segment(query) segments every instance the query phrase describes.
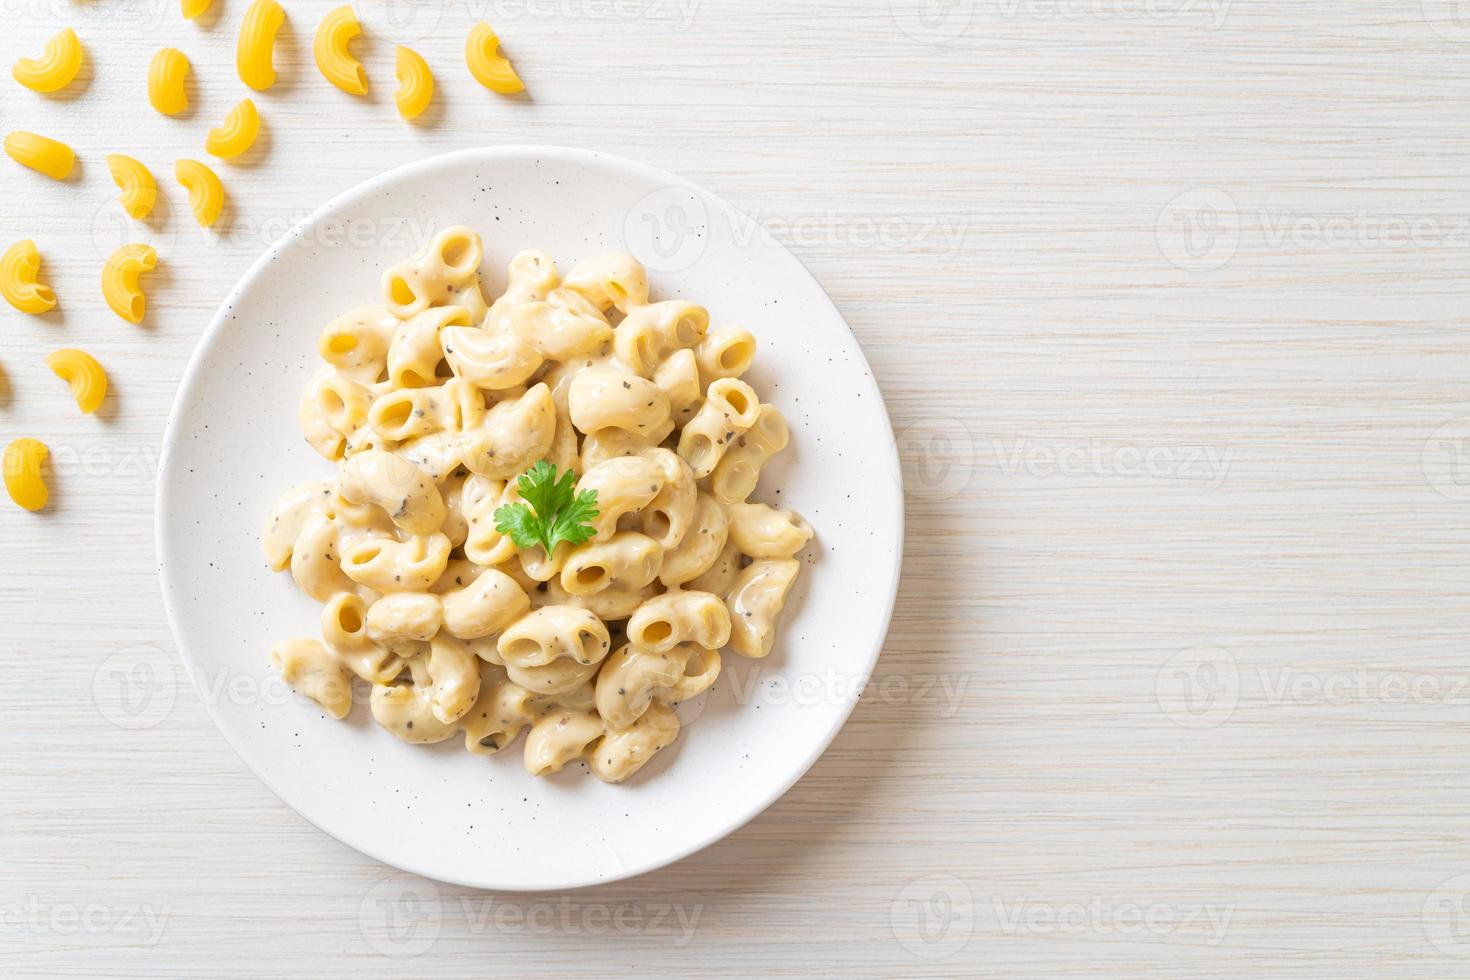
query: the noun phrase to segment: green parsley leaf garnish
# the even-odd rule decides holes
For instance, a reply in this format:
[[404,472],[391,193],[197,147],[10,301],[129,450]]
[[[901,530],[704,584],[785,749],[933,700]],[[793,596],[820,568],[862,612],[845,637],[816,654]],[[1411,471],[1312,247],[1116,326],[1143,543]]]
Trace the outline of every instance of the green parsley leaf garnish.
[[575,491],[575,475],[569,468],[558,480],[556,467],[544,460],[538,462],[518,478],[518,489],[525,503],[502,504],[494,513],[496,530],[509,536],[519,548],[528,549],[540,545],[549,557],[557,544],[565,541],[578,546],[591,538],[596,530],[589,522],[598,516],[596,490]]

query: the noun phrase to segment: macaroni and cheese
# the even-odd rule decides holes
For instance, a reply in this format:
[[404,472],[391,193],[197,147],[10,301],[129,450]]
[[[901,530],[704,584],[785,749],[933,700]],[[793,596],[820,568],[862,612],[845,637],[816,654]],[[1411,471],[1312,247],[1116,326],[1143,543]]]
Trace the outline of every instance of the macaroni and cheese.
[[353,309],[325,326],[317,346],[324,363],[307,384],[298,409],[303,436],[337,470],[333,479],[296,486],[279,499],[266,521],[262,542],[271,568],[289,572],[301,590],[323,604],[321,636],[282,640],[270,654],[283,678],[337,719],[353,708],[353,682],[370,684],[369,711],[381,726],[408,743],[436,743],[461,735],[472,754],[497,754],[524,733],[523,764],[534,775],[552,774],[577,761],[610,783],[628,778],[679,734],[676,704],[709,690],[721,673],[721,649],[756,659],[771,654],[778,620],[813,529],[797,514],[748,500],[765,465],[790,437],[780,412],[740,378],[753,360],[757,341],[742,328],[711,328],[708,310],[689,302],[651,299],[643,266],[621,252],[582,263],[561,276],[547,254],[524,250],[510,262],[506,292],[487,304],[481,286],[482,239],[471,229],[456,225],[438,234],[423,253],[385,271],[380,302]]

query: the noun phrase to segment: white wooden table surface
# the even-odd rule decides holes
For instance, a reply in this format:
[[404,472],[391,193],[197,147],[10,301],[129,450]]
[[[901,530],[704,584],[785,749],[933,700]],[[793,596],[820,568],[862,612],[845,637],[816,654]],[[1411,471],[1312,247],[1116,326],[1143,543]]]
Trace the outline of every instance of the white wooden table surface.
[[[64,311],[38,320],[0,308],[0,438],[43,437],[55,450],[54,507],[38,517],[1,507],[4,720],[0,727],[0,971],[7,975],[265,976],[792,975],[1454,976],[1470,968],[1470,216],[1470,5],[1449,0],[850,0],[791,4],[678,0],[358,0],[373,96],[357,101],[328,86],[310,62],[310,35],[333,0],[289,0],[279,87],[258,98],[270,136],[249,167],[222,167],[235,201],[222,234],[204,237],[190,226],[169,172],[240,96],[232,51],[245,0],[219,0],[203,28],[180,20],[174,0],[0,0],[4,64],[72,23],[90,52],[81,94],[54,100],[0,84],[0,129],[36,129],[77,145],[81,179],[55,185],[0,159],[0,241],[37,237]],[[381,866],[319,833],[272,797],[222,741],[177,665],[154,571],[153,470],[168,408],[187,358],[220,298],[271,240],[329,196],[383,170],[442,150],[500,142],[555,142],[609,150],[685,174],[747,210],[796,251],[830,292],[868,353],[901,437],[909,489],[906,567],[893,628],[873,684],[831,750],[781,802],[723,843],[645,878],[567,894],[497,895],[432,884]],[[126,233],[102,157],[118,150],[146,160],[166,186],[148,326],[134,329],[107,313],[94,286],[102,255]],[[104,419],[79,418],[41,358],[63,344],[89,348],[109,367],[116,395]],[[459,59],[468,25],[483,17],[497,28],[532,94],[518,103],[478,90]],[[444,100],[424,127],[405,126],[391,109],[393,43],[412,43],[435,67]],[[168,121],[144,102],[147,60],[164,43],[185,49],[196,67],[193,115]]]

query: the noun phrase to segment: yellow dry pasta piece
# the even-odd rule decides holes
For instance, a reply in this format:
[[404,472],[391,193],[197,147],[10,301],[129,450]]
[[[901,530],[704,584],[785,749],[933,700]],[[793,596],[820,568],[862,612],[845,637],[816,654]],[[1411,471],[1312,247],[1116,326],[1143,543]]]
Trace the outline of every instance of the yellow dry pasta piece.
[[24,509],[34,512],[44,508],[49,498],[49,492],[42,474],[42,467],[49,455],[49,448],[38,440],[23,438],[12,441],[3,453],[3,477],[7,491],[14,502]]
[[320,23],[314,39],[314,56],[319,69],[328,81],[349,94],[364,95],[368,89],[367,77],[361,63],[351,55],[348,49],[349,42],[361,33],[361,27],[351,6],[345,5],[330,11]]
[[254,143],[258,135],[260,124],[259,114],[253,102],[247,98],[239,103],[228,115],[222,125],[210,130],[206,142],[206,149],[211,155],[226,159],[237,157],[247,151]]
[[493,91],[503,94],[513,94],[524,90],[524,85],[507,59],[499,53],[499,39],[493,30],[485,22],[478,22],[471,30],[466,44],[465,55],[467,65],[471,73],[479,83]]
[[14,78],[23,86],[39,93],[51,93],[63,88],[76,78],[81,65],[83,52],[79,39],[73,29],[65,28],[49,39],[40,57],[36,59],[22,57],[14,64],[12,72]]
[[68,145],[36,134],[24,131],[14,131],[6,136],[4,143],[5,152],[14,160],[55,180],[64,180],[70,173],[75,161],[75,154]]
[[182,15],[185,19],[193,20],[199,17],[209,9],[214,0],[180,0],[181,11]]
[[135,219],[141,220],[149,214],[157,200],[157,186],[151,173],[140,161],[125,155],[114,154],[106,156],[106,160],[113,180],[122,192],[119,199],[125,211]]
[[153,108],[164,115],[176,115],[186,110],[189,104],[185,84],[186,79],[190,71],[190,64],[185,54],[177,49],[166,47],[159,50],[151,61],[148,78],[148,99]]
[[50,288],[38,282],[40,259],[38,250],[32,240],[25,239],[9,247],[0,257],[0,293],[8,303],[21,312],[31,314],[45,313],[56,306],[55,295]]
[[213,225],[222,211],[225,199],[224,188],[217,175],[204,164],[194,160],[180,159],[175,163],[175,175],[178,182],[187,189],[191,208],[200,226],[208,227]]
[[285,11],[276,0],[254,0],[246,13],[237,42],[237,71],[242,82],[256,91],[263,91],[275,84],[276,74],[273,65],[273,52],[276,36],[285,19]]
[[145,244],[134,243],[122,246],[107,259],[104,265],[101,282],[103,295],[108,305],[117,315],[133,324],[142,323],[147,302],[138,284],[140,274],[153,270],[157,264],[157,255],[153,248]]
[[93,414],[104,400],[108,385],[107,375],[101,365],[89,353],[76,349],[59,349],[46,357],[46,363],[57,376],[68,383],[79,410],[86,414]]
[[433,76],[427,63],[418,53],[404,46],[397,46],[396,77],[400,84],[395,96],[395,102],[400,115],[406,120],[412,120],[421,114],[431,102],[434,90]]

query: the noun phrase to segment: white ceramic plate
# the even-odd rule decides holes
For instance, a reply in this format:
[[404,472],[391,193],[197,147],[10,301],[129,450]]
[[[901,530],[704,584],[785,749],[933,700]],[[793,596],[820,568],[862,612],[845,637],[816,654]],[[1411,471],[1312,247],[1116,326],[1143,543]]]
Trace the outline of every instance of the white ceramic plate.
[[[383,862],[443,881],[495,889],[562,889],[616,880],[661,866],[722,838],[770,805],[813,764],[846,719],[881,647],[895,598],[902,548],[902,496],[894,442],[881,397],[853,335],[820,287],[792,255],[728,205],[678,177],[614,156],[556,147],[498,147],[457,152],[397,169],[336,198],[300,224],[253,265],[216,314],[187,370],[164,439],[155,513],[162,585],[178,649],[217,725],[242,758],[282,800],[327,833]],[[474,226],[485,238],[487,292],[503,290],[505,263],[523,247],[544,249],[563,267],[604,250],[629,249],[647,265],[655,298],[683,297],[708,306],[714,323],[740,323],[757,335],[760,351],[749,381],[789,419],[792,445],[767,472],[754,498],[784,504],[804,513],[816,530],[771,657],[757,663],[727,653],[724,674],[709,695],[678,708],[686,726],[675,743],[624,785],[604,785],[578,764],[547,780],[528,776],[518,743],[490,759],[466,753],[459,736],[433,747],[404,745],[376,726],[363,702],[341,723],[284,688],[267,662],[272,642],[293,635],[318,635],[319,606],[298,592],[288,574],[268,570],[257,538],[265,515],[280,491],[300,481],[329,478],[333,468],[305,445],[295,416],[300,390],[317,364],[317,334],[330,319],[353,306],[377,302],[381,269],[416,251],[437,230],[457,222]]]

